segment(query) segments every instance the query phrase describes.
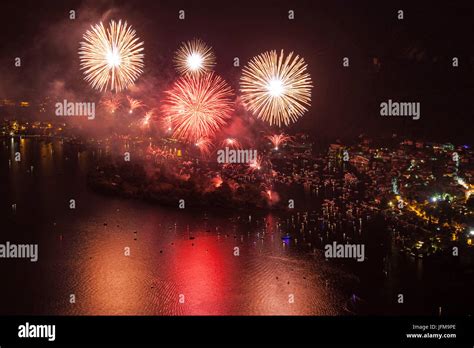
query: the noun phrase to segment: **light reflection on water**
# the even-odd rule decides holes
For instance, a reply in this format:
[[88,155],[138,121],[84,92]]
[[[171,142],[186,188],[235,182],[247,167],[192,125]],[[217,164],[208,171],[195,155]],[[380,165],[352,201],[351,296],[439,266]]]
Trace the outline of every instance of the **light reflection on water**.
[[[85,314],[92,310],[94,314],[221,315],[257,314],[261,315],[282,314],[315,314],[332,315],[342,311],[343,301],[340,295],[331,293],[335,290],[326,288],[323,271],[328,272],[325,261],[289,255],[288,246],[283,247],[278,239],[258,241],[253,235],[234,238],[223,233],[205,232],[196,218],[185,219],[175,213],[155,214],[156,209],[144,206],[139,209],[124,207],[124,202],[119,202],[76,225],[71,233],[71,242],[66,236],[61,243],[62,261],[65,265],[67,287],[77,289],[76,294],[80,300],[75,306],[57,308],[58,314]],[[175,221],[197,222],[197,227],[189,229],[194,238],[190,240],[185,225],[174,225]],[[226,221],[216,221],[222,229],[227,232]],[[124,247],[130,247],[131,253],[129,257],[124,256]],[[239,247],[240,255],[234,256],[235,247]],[[289,295],[294,295],[294,303],[289,303]],[[179,303],[180,295],[184,295],[184,303]],[[106,227],[101,220],[109,221]],[[121,211],[116,211],[118,205]]]
[[[23,162],[3,165],[0,170],[6,173],[7,182],[2,191],[8,199],[2,199],[1,208],[6,212],[14,201],[18,206],[17,212],[9,216],[2,240],[33,243],[39,242],[40,260],[36,265],[18,261],[7,261],[0,266],[3,274],[22,273],[23,277],[10,277],[9,288],[0,303],[1,312],[20,314],[189,315],[329,315],[344,314],[348,292],[338,284],[350,282],[350,276],[330,265],[319,252],[313,255],[298,250],[291,242],[283,244],[280,231],[276,226],[279,217],[267,215],[268,226],[262,234],[263,217],[254,217],[251,222],[237,223],[226,217],[211,216],[206,222],[203,212],[180,212],[131,200],[124,200],[100,196],[86,188],[85,178],[92,156],[88,151],[68,153],[59,142],[30,144],[31,140],[15,141],[15,152],[20,146]],[[76,199],[77,208],[74,212],[67,209],[70,198]],[[76,296],[76,304],[69,303],[71,293]],[[123,255],[126,247],[130,248],[130,256]],[[9,149],[3,146],[2,159],[6,157],[4,152]],[[239,248],[239,256],[235,256],[235,246]],[[34,168],[33,174],[29,172],[31,164]],[[184,303],[178,302],[184,294]]]

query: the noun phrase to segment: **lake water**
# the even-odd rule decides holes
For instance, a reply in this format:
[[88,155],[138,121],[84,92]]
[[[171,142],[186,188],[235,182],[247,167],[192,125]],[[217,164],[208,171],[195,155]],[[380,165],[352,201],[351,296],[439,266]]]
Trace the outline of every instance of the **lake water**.
[[[448,312],[464,313],[473,309],[462,305],[462,296],[469,296],[474,286],[457,273],[432,270],[421,261],[398,255],[390,244],[377,245],[387,240],[383,235],[388,233],[381,221],[365,222],[362,233],[368,241],[368,263],[326,261],[316,236],[306,235],[284,243],[281,238],[287,231],[288,220],[297,224],[302,217],[298,214],[258,212],[252,214],[166,208],[138,201],[104,196],[91,191],[86,184],[86,173],[101,158],[101,154],[58,141],[0,138],[0,197],[1,224],[0,243],[39,243],[39,260],[35,264],[27,260],[0,259],[0,314],[117,315],[337,315],[360,314],[435,314],[441,304]],[[406,305],[396,304],[396,294],[405,293]],[[384,275],[383,257],[389,259],[390,269],[388,276]],[[15,151],[21,152],[21,162],[13,162]],[[69,209],[69,199],[75,199],[76,209]],[[71,294],[75,295],[75,303],[70,303]],[[131,255],[124,255],[127,247]]]

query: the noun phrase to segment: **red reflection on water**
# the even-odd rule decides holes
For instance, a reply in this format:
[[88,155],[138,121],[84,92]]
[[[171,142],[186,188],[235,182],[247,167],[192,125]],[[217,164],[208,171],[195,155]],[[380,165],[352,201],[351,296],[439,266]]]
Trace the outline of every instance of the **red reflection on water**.
[[185,307],[185,314],[197,315],[220,314],[227,314],[230,312],[229,303],[226,299],[230,286],[234,280],[234,275],[236,271],[236,264],[234,260],[233,247],[217,242],[215,235],[211,236],[202,235],[194,240],[188,240],[177,242],[174,264],[170,276],[171,280],[177,284],[177,291],[184,296],[185,303],[181,305]]

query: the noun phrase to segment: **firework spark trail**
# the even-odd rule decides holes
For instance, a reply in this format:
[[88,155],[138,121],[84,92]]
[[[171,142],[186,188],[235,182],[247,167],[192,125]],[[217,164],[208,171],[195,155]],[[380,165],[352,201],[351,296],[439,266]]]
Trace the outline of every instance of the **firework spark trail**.
[[233,103],[231,99],[233,95],[232,91],[225,81],[213,73],[203,75],[198,76],[190,75],[182,76],[177,80],[171,89],[166,92],[166,97],[162,105],[162,109],[165,119],[169,119],[173,133],[173,137],[190,142],[195,142],[202,137],[213,138],[216,132],[222,128],[227,122],[233,110]]
[[201,154],[205,155],[209,155],[211,151],[212,146],[212,142],[209,138],[205,137],[202,137],[196,141],[195,146],[200,150]]
[[270,187],[264,187],[264,191],[262,193],[267,200],[267,202],[271,205],[275,204],[276,203],[280,200],[278,193],[275,191]]
[[129,113],[133,113],[133,109],[134,110],[138,108],[146,106],[144,104],[144,103],[137,99],[135,99],[131,97],[127,96],[127,99],[129,104],[130,110],[129,108]]
[[148,111],[143,118],[140,123],[141,128],[146,128],[150,125],[150,121],[153,115],[153,113],[152,111]]
[[260,157],[258,157],[250,162],[249,165],[249,172],[259,171],[261,169],[262,165],[262,157],[258,156]]
[[241,148],[241,144],[240,143],[237,139],[233,138],[226,138],[221,142],[221,146],[226,147],[232,148],[235,149],[239,149]]
[[240,87],[244,107],[249,111],[253,113],[259,118],[271,125],[288,125],[294,122],[307,111],[311,101],[311,94],[312,82],[310,76],[307,72],[307,66],[303,59],[298,56],[294,56],[292,51],[286,58],[282,49],[280,55],[279,56],[275,50],[263,53],[251,59],[247,66],[244,67],[240,83]]
[[81,70],[84,70],[85,79],[93,88],[101,91],[114,90],[118,92],[129,87],[140,76],[143,71],[143,42],[139,42],[134,29],[125,22],[119,21],[118,23],[112,20],[107,29],[102,22],[94,26],[83,35],[83,41],[81,42],[79,51]]
[[165,128],[167,132],[171,132],[172,130],[172,118],[170,116],[163,118],[163,122],[164,128]]
[[107,97],[102,99],[100,103],[103,106],[111,113],[115,113],[116,110],[120,107],[121,103],[119,96],[113,95],[111,97]]
[[176,69],[181,75],[192,74],[199,74],[211,71],[215,65],[215,56],[211,47],[207,46],[204,42],[199,39],[194,39],[194,40],[182,43],[182,46],[175,52],[174,62]]
[[291,137],[286,135],[282,133],[280,134],[276,134],[267,136],[265,137],[271,141],[273,145],[275,150],[279,150],[279,147],[288,141],[289,141],[293,138]]
[[170,151],[166,151],[157,146],[150,144],[147,149],[147,154],[154,157],[155,160],[159,158],[173,158],[174,156]]

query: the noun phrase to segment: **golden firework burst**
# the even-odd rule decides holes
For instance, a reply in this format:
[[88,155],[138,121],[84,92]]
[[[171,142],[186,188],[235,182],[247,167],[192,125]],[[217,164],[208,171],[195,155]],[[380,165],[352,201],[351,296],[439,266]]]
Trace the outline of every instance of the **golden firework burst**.
[[182,43],[181,47],[176,51],[174,59],[176,69],[181,75],[190,74],[200,74],[212,70],[215,65],[215,56],[211,47],[207,46],[201,39],[195,39],[190,41]]
[[143,51],[143,44],[136,35],[135,30],[125,22],[120,21],[116,22],[112,20],[107,29],[102,22],[94,26],[84,34],[79,51],[81,69],[84,73],[85,79],[94,88],[101,91],[114,90],[118,92],[129,87],[140,75],[144,66],[143,61],[144,56]]
[[311,93],[312,83],[310,75],[307,72],[307,65],[304,60],[292,52],[286,57],[282,49],[280,55],[275,50],[263,53],[255,57],[244,67],[240,83],[240,88],[242,95],[242,101],[245,108],[270,125],[288,125],[296,121],[307,111],[311,101]]

